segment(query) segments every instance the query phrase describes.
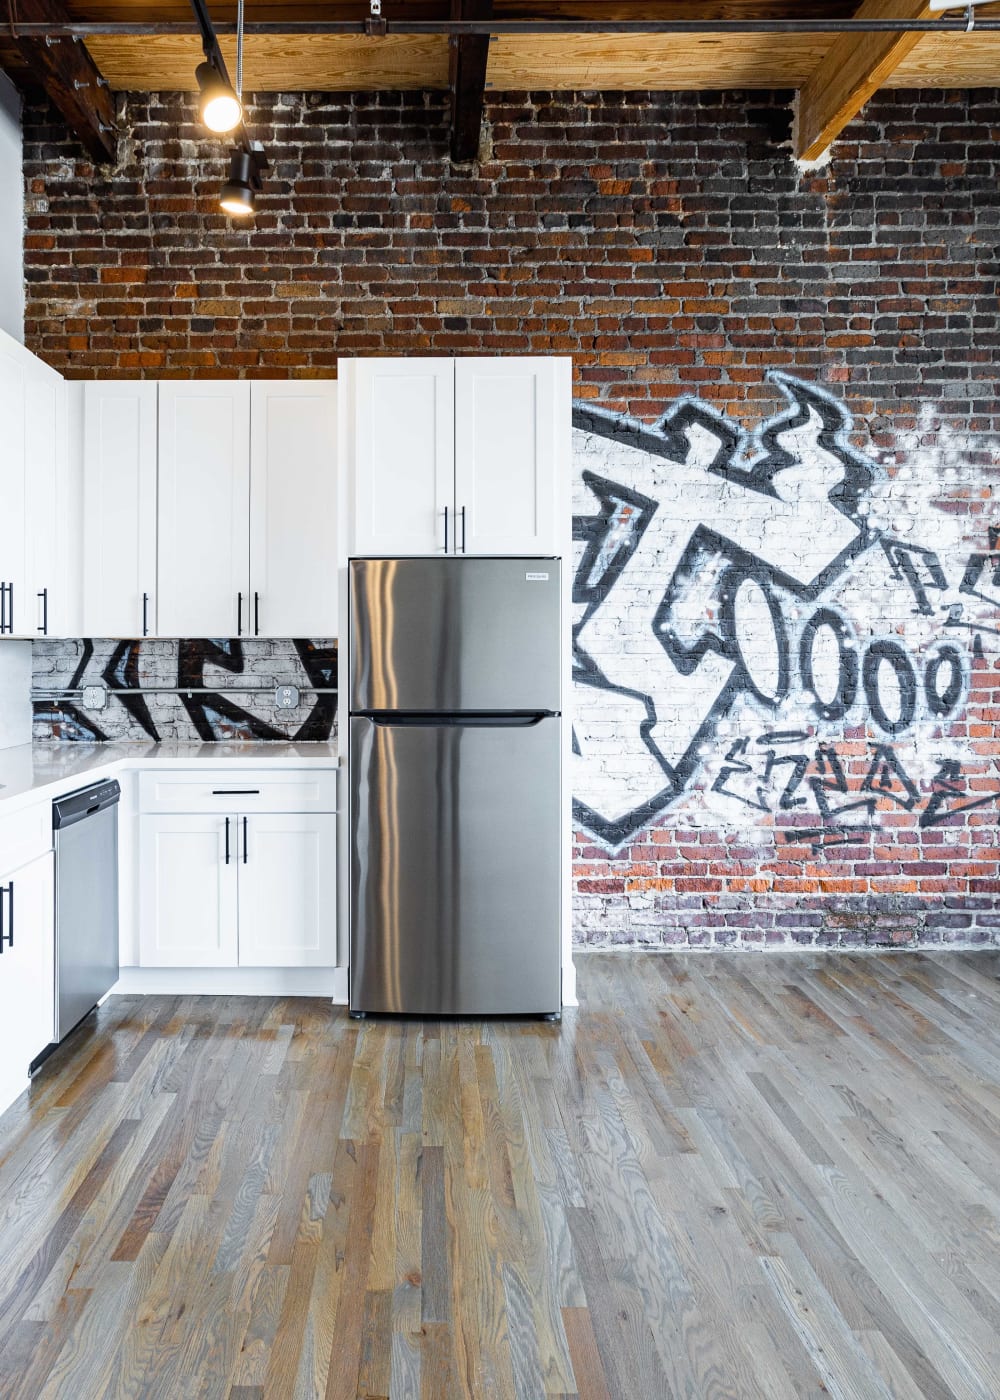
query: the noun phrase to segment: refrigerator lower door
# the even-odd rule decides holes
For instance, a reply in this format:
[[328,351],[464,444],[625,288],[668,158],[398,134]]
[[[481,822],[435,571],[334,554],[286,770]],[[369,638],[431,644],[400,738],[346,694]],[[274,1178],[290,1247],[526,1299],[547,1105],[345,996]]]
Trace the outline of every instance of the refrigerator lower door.
[[561,1007],[560,886],[560,718],[548,717],[528,722],[389,721],[356,716],[350,720],[352,829],[350,1006],[353,1011],[468,1015],[556,1013]]

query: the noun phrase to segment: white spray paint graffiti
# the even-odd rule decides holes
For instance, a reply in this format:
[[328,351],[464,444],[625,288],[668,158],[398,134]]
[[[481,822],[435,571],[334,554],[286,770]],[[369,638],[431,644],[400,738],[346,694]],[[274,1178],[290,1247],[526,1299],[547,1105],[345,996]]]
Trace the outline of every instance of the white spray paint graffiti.
[[[688,791],[699,790],[705,811],[729,817],[735,809],[785,813],[800,837],[809,822],[816,847],[843,842],[871,823],[879,797],[919,813],[923,825],[996,796],[969,798],[960,772],[964,752],[943,742],[902,756],[893,745],[900,737],[943,725],[966,700],[971,654],[996,627],[1000,574],[992,536],[982,554],[964,555],[951,582],[939,546],[958,543],[944,516],[927,544],[907,540],[915,522],[881,467],[850,444],[851,418],[834,398],[812,385],[775,373],[788,407],[748,436],[712,407],[682,399],[654,427],[581,403],[573,415],[580,512],[576,517],[574,787],[577,820],[610,847],[619,846]],[[874,735],[864,779],[852,782],[836,746],[837,735],[851,722],[866,722]]]

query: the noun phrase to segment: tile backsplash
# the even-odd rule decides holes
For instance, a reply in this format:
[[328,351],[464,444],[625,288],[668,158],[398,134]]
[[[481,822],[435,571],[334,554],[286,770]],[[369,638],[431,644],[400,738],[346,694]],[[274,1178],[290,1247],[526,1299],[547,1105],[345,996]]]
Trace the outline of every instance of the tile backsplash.
[[[35,741],[174,740],[231,741],[237,740],[326,741],[336,736],[337,644],[330,640],[242,639],[80,639],[35,641],[32,646],[33,734]],[[296,709],[278,709],[275,700],[276,686],[293,685],[301,695]],[[102,687],[84,696],[84,687]],[[95,703],[106,691],[106,704]]]

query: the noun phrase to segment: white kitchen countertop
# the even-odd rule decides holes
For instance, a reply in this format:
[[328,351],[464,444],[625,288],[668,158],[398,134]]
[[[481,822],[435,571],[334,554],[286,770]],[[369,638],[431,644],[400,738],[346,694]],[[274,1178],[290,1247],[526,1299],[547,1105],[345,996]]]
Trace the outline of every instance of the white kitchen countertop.
[[336,743],[327,742],[302,743],[290,742],[177,742],[153,743],[120,742],[86,744],[72,742],[23,745],[0,750],[0,812],[6,813],[37,800],[50,800],[89,783],[115,776],[123,771],[152,767],[190,768],[201,765],[252,768],[262,765],[285,768],[336,767],[339,761]]

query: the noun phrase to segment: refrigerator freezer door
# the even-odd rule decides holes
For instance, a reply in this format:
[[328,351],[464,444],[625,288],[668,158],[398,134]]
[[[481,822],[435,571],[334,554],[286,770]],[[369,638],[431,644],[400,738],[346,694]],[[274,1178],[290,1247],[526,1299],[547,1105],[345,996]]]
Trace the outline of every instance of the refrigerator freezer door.
[[379,711],[443,712],[560,711],[560,561],[550,558],[460,558],[354,559],[350,563],[349,706],[352,713]]
[[351,720],[351,1009],[369,1012],[478,1015],[552,1013],[560,1010],[560,719],[548,718],[517,724],[391,723],[358,717]]

